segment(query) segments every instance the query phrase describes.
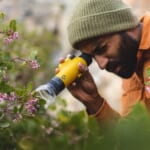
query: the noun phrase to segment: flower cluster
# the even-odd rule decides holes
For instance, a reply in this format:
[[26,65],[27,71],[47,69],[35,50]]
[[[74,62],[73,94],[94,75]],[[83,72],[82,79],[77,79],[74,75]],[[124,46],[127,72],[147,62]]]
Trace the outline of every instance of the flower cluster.
[[37,113],[37,104],[38,100],[36,98],[32,98],[28,100],[30,101],[26,102],[25,107],[25,108],[29,114],[33,115],[36,111]]
[[9,44],[14,40],[18,39],[19,35],[18,32],[11,32],[7,38],[4,38],[4,43],[8,45]]
[[7,100],[8,97],[6,93],[0,93],[0,102],[5,101],[3,100]]
[[10,120],[10,118],[15,122],[19,121],[26,116],[31,116],[33,117],[38,110],[38,100],[37,98],[33,98],[33,97],[29,99],[26,103],[23,104],[19,97],[13,92],[9,93],[10,94],[4,93],[1,92],[0,95],[0,112],[3,113],[3,116],[8,117]]
[[25,64],[29,64],[29,65],[32,69],[36,69],[40,68],[40,64],[36,61],[38,60],[29,60],[17,57],[15,58],[13,58],[12,61],[17,62],[17,61],[21,61]]
[[36,61],[38,60],[31,60],[30,62],[29,60],[29,65],[30,65],[32,69],[38,69],[40,66],[38,62]]
[[7,100],[10,101],[14,101],[18,98],[17,97],[14,92],[9,93],[11,94],[4,93],[0,93],[0,102]]
[[17,97],[14,92],[11,92],[9,95],[8,100],[10,101],[14,101],[18,98]]

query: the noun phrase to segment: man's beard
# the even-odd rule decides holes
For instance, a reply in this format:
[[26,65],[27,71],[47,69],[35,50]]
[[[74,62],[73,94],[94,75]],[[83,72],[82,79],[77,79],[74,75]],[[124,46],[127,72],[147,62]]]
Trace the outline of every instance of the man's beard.
[[[118,56],[117,60],[115,59],[110,61],[106,67],[106,69],[107,71],[116,73],[117,75],[123,78],[128,78],[132,76],[135,70],[137,63],[137,53],[139,45],[139,42],[131,37],[131,36],[126,33],[121,33],[121,44],[119,48],[118,49],[119,56]],[[120,68],[118,72],[113,72],[115,71],[117,67],[121,67]]]

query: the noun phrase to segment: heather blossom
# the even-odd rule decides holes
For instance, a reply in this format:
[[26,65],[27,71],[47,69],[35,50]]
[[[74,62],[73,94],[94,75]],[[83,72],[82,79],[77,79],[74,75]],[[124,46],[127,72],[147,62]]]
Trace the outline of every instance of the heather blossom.
[[8,95],[5,93],[0,93],[0,102],[8,99]]
[[8,100],[10,101],[14,101],[18,98],[17,97],[14,92],[11,92],[9,96],[8,95]]
[[14,101],[18,98],[17,97],[14,92],[9,93],[11,94],[4,93],[0,93],[0,102],[6,100],[10,101]]
[[12,42],[12,38],[11,40],[8,36],[7,38],[4,38],[4,43],[8,45],[9,44]]
[[19,121],[23,118],[22,114],[18,113],[15,115],[15,118],[13,120],[14,123]]
[[38,69],[40,66],[38,62],[36,61],[38,60],[31,60],[30,62],[29,60],[29,65],[30,65],[32,69]]
[[19,36],[18,32],[13,32],[6,38],[4,38],[4,43],[8,45],[9,44],[14,40],[18,39],[19,37]]
[[9,37],[9,38],[14,40],[19,38],[19,33],[17,32],[12,32],[12,33]]
[[28,112],[31,114],[34,114],[37,110],[37,99],[36,98],[32,98],[28,100],[30,101],[26,102],[25,107],[25,108],[27,111]]
[[12,60],[16,62],[19,60],[20,61],[22,61],[29,64],[29,66],[33,69],[37,69],[41,66],[40,65],[37,61],[38,60],[28,60],[20,58],[16,57],[18,58],[13,58]]

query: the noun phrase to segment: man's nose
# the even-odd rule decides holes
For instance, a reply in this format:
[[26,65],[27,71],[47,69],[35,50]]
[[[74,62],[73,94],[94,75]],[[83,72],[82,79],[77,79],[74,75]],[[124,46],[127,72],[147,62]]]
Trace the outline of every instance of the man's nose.
[[95,56],[95,59],[98,65],[101,69],[105,69],[109,61],[110,60],[106,57],[102,56]]

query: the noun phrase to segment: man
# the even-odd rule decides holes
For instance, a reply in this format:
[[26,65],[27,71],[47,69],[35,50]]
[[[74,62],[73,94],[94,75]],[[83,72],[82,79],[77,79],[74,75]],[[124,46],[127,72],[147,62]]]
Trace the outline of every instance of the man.
[[[120,0],[81,0],[76,7],[71,18],[70,22],[68,26],[68,34],[70,42],[73,48],[77,49],[84,53],[91,55],[97,63],[100,69],[104,69],[117,75],[123,78],[123,88],[124,92],[122,98],[122,109],[121,116],[127,115],[132,107],[134,105],[139,101],[143,102],[150,111],[150,14],[146,13],[144,17],[139,21],[132,11],[130,7],[126,4]],[[119,114],[113,110],[107,103],[105,99],[98,92],[97,88],[87,67],[80,63],[79,66],[79,71],[83,74],[81,78],[78,79],[71,85],[68,88],[74,97],[81,101],[86,107],[88,114],[95,116],[99,120],[108,120],[117,116]]]

